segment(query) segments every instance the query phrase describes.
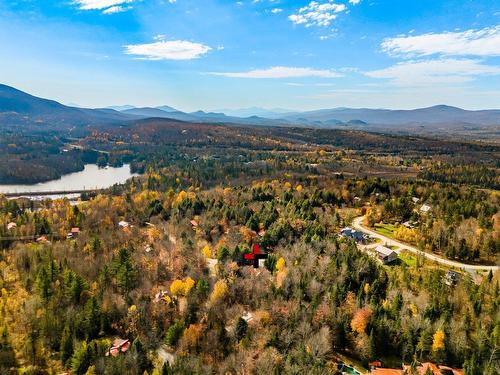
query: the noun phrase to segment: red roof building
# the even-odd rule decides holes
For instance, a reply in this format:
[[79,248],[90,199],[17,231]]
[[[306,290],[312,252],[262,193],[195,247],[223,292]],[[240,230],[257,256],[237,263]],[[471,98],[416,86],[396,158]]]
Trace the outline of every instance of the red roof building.
[[122,351],[123,353],[127,352],[131,345],[129,340],[126,340],[118,338],[113,341],[113,343],[111,347],[106,354],[106,357],[110,355],[114,357],[118,356]]

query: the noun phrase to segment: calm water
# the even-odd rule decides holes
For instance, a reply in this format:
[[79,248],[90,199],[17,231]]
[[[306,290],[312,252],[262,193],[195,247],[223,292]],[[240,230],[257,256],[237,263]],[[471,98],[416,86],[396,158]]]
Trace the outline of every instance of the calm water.
[[106,169],[100,168],[96,165],[92,164],[85,165],[83,172],[82,171],[64,175],[59,179],[41,183],[21,185],[0,185],[0,193],[34,192],[49,191],[64,191],[73,190],[96,189],[106,188],[118,183],[124,183],[127,179],[138,175],[130,173],[130,166],[127,164],[117,168],[110,167]]

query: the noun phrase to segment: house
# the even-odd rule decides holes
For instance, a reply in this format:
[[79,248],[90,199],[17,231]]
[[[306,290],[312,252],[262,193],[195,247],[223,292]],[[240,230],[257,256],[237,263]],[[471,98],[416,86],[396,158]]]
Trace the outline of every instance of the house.
[[243,258],[244,262],[242,262],[246,265],[252,265],[256,269],[264,266],[264,261],[268,258],[268,254],[260,252],[260,247],[258,244],[254,244],[253,247],[253,252],[249,254],[244,254]]
[[413,203],[417,204],[420,200],[420,199],[416,197],[412,197],[412,199]]
[[11,222],[7,224],[7,230],[11,230],[17,228],[17,224],[13,222]]
[[130,226],[129,222],[125,221],[120,221],[118,224],[119,227],[123,229],[128,228]]
[[127,352],[130,347],[130,342],[131,341],[118,338],[113,341],[112,345],[106,354],[106,357],[110,355],[114,357],[118,356],[122,351],[123,353]]
[[375,248],[375,254],[377,259],[384,264],[387,264],[392,262],[398,259],[398,254],[394,251],[384,246],[380,245]]
[[368,364],[370,369],[372,370],[376,368],[381,368],[382,366],[382,362],[379,360],[374,360],[376,361],[369,362],[369,364]]
[[[416,370],[415,375],[426,375],[430,374],[435,375],[464,375],[463,370],[459,369],[454,369],[450,367],[439,365],[432,363],[422,363],[414,368]],[[411,365],[403,365],[403,369],[395,369],[383,368],[376,366],[370,366],[371,370],[367,375],[400,375],[413,374]],[[379,361],[375,362],[371,362],[374,364]]]
[[451,286],[453,286],[457,284],[460,279],[460,274],[454,271],[450,270],[445,274],[444,280],[446,285]]
[[80,228],[74,227],[74,229],[73,227],[69,233],[68,232],[67,238],[69,239],[76,238],[80,233]]
[[420,212],[425,214],[430,212],[432,208],[432,207],[426,204],[423,204],[420,208]]
[[355,230],[349,227],[345,227],[347,228],[342,229],[340,233],[345,238],[352,239],[356,242],[360,242],[365,243],[370,238],[365,233],[358,231]]
[[403,223],[403,226],[410,229],[413,229],[417,227],[418,222],[412,221],[407,221]]
[[369,373],[369,375],[404,375],[404,371],[400,369],[396,369],[380,368],[374,368],[376,369],[372,369]]
[[[463,370],[459,369],[454,369],[447,366],[437,365],[433,363],[422,363],[416,367],[417,374],[422,375],[432,374],[435,375],[462,375],[464,374]],[[412,369],[410,365],[403,365],[403,369],[408,372]]]
[[155,303],[160,303],[158,302],[162,301],[168,304],[171,302],[171,299],[167,291],[164,291],[162,290],[157,293],[156,294],[154,300]]
[[41,236],[37,238],[36,241],[38,243],[49,243],[49,241],[46,236]]
[[196,220],[191,220],[190,222],[193,228],[197,228],[199,224],[198,223]]
[[251,323],[249,322],[253,321],[254,317],[252,313],[248,312],[246,312],[242,317],[242,319],[246,321],[247,323]]

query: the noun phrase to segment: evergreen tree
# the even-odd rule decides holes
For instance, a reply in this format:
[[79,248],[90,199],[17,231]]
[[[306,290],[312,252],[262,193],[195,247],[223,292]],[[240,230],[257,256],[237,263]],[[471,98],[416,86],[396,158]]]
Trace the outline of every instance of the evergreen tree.
[[247,332],[248,327],[248,323],[242,318],[240,317],[237,322],[236,328],[235,331],[236,338],[238,342],[244,338]]
[[74,347],[73,338],[71,330],[69,326],[70,325],[66,325],[63,331],[63,333],[61,339],[60,349],[61,355],[61,360],[64,366],[69,360],[73,355]]

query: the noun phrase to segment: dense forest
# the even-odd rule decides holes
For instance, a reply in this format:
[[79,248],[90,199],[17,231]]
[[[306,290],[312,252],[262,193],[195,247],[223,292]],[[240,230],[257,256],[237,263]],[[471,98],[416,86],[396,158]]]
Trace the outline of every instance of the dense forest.
[[[109,152],[107,161],[128,159],[133,169],[144,173],[97,195],[86,195],[78,203],[63,199],[38,202],[0,198],[0,291],[0,374],[53,374],[69,371],[74,374],[339,374],[343,363],[349,362],[361,372],[375,359],[394,369],[427,361],[464,369],[465,375],[497,375],[500,367],[500,274],[489,272],[455,270],[459,276],[458,283],[445,283],[450,268],[414,255],[402,254],[396,262],[384,266],[354,241],[338,236],[342,228],[351,225],[354,218],[364,215],[366,225],[378,230],[391,228],[389,235],[442,257],[473,264],[498,264],[500,249],[500,203],[493,173],[478,181],[475,170],[495,169],[495,147],[410,139],[355,132],[289,129],[266,130],[206,125],[202,132],[190,124],[160,125],[143,132],[118,129],[95,132],[71,143],[83,149],[73,151],[83,162],[88,149]],[[258,243],[264,259],[257,269],[245,260]],[[450,181],[449,167],[469,171]],[[20,144],[23,155],[36,152]],[[113,351],[117,342],[128,343]],[[240,136],[227,136],[236,131]]]

